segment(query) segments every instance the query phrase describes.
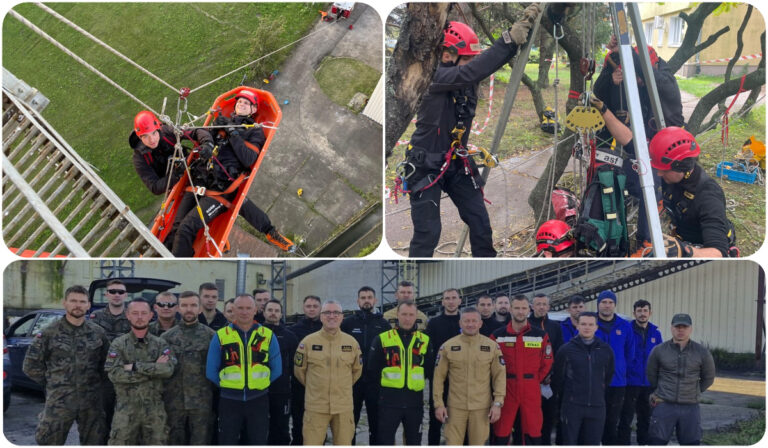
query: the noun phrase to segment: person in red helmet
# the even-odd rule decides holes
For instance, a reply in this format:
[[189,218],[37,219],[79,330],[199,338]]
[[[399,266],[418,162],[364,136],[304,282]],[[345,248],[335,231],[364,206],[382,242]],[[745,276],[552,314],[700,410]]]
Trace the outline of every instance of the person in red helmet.
[[509,445],[510,438],[515,420],[519,418],[521,429],[521,440],[524,445],[541,445],[543,417],[541,405],[541,385],[549,373],[553,363],[554,351],[546,331],[541,328],[531,325],[528,319],[530,310],[529,301],[525,295],[516,295],[511,302],[511,310],[512,318],[508,324],[495,330],[490,338],[497,342],[501,350],[506,370],[506,394],[501,412],[501,417],[493,426],[492,445]]
[[547,221],[540,226],[536,235],[537,251],[537,255],[546,258],[563,258],[574,256],[575,244],[574,238],[571,232],[571,228],[567,223],[555,219]]
[[736,254],[731,253],[735,240],[734,226],[726,216],[724,192],[718,183],[707,174],[702,166],[696,162],[701,150],[692,134],[678,127],[667,127],[656,134],[649,144],[651,164],[663,181],[662,192],[664,206],[671,218],[673,227],[673,236],[681,242],[682,257],[703,257],[718,258]]
[[[172,126],[162,124],[151,111],[140,111],[134,119],[134,129],[129,137],[129,144],[133,150],[133,162],[136,172],[150,191],[157,195],[163,194],[177,183],[185,173],[182,161],[172,162],[176,137]],[[165,243],[175,256],[186,257],[194,255],[192,244],[202,223],[194,207],[195,203],[192,193],[186,193],[180,202],[176,220],[172,230],[166,238]],[[214,139],[207,130],[199,128],[186,131],[181,135],[182,140],[188,140],[194,142],[201,159],[208,160],[213,156]],[[251,225],[260,230],[271,226],[268,216],[247,198],[242,205],[240,213]],[[198,196],[207,223],[225,210],[224,205],[210,198]],[[233,156],[235,152],[220,148],[218,160],[224,159],[222,166],[234,167],[239,159]],[[211,179],[203,180],[197,179],[196,183],[211,188]],[[190,151],[185,149],[181,156],[186,158]],[[219,164],[214,164],[222,175]]]
[[466,147],[475,112],[478,84],[507,63],[517,54],[518,48],[528,40],[528,34],[541,9],[537,4],[533,4],[524,11],[524,18],[502,33],[489,49],[482,51],[477,35],[468,25],[450,21],[444,30],[441,59],[428,90],[422,98],[417,115],[416,129],[406,152],[404,189],[410,193],[411,215],[414,229],[409,251],[409,257],[432,257],[441,234],[440,195],[445,191],[457,207],[460,217],[468,226],[472,255],[476,257],[495,257],[490,221],[484,202],[482,189],[483,183],[473,160],[454,151]]

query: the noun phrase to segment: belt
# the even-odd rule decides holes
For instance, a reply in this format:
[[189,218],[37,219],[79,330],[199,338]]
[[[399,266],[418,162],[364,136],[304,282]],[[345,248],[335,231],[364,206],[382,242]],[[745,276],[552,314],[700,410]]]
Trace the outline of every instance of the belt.
[[[523,374],[523,379],[534,379],[536,375],[532,374]],[[513,374],[507,373],[506,376],[507,379],[515,379],[517,378],[516,374]]]

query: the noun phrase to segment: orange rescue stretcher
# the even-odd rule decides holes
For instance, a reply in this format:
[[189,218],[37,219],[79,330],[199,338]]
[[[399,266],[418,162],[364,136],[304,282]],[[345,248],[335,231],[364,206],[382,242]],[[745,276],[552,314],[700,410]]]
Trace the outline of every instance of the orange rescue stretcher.
[[[205,121],[204,126],[211,125],[219,115],[229,116],[234,112],[235,97],[240,91],[247,90],[255,93],[258,99],[258,105],[255,122],[262,125],[266,140],[259,154],[258,158],[251,167],[250,172],[246,172],[244,180],[238,184],[235,196],[227,210],[213,219],[208,225],[210,240],[204,234],[205,229],[201,229],[193,244],[195,257],[218,257],[229,249],[228,237],[257,172],[260,166],[282,117],[282,113],[277,101],[270,92],[245,86],[240,86],[221,95],[215,100]],[[151,231],[163,243],[172,228],[175,219],[178,206],[189,185],[189,176],[183,176],[181,180],[174,186],[155,219]],[[191,162],[194,155],[191,153],[187,161]]]

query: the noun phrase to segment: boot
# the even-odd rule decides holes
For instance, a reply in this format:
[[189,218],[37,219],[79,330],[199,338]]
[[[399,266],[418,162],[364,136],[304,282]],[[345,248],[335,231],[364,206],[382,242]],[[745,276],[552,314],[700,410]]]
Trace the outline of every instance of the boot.
[[271,243],[285,252],[294,253],[296,249],[296,245],[292,241],[285,237],[281,234],[273,227],[266,235],[267,240]]

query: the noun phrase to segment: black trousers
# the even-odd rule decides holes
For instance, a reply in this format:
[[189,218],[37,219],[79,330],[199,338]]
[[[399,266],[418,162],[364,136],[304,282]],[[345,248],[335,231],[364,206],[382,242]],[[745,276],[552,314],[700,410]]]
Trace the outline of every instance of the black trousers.
[[423,407],[396,408],[380,406],[378,412],[379,417],[378,424],[378,431],[376,441],[377,445],[391,446],[395,445],[395,437],[398,427],[402,422],[404,441],[405,445],[421,445],[422,437],[421,429],[423,418]]
[[648,440],[648,445],[667,445],[672,437],[672,433],[674,432],[680,445],[699,445],[701,440],[702,434],[700,411],[699,404],[680,404],[661,402],[653,409],[649,427]]
[[618,444],[623,445],[630,445],[631,441],[631,426],[636,413],[637,416],[637,445],[647,445],[651,407],[650,409],[649,396],[653,389],[649,386],[627,386],[626,388],[620,420],[618,426]]
[[270,445],[290,445],[291,441],[289,423],[291,412],[291,394],[281,394],[269,393],[269,408],[270,422],[267,443]]
[[[374,385],[370,385],[365,381],[361,379],[354,384],[353,389],[354,415],[355,428],[358,424],[360,419],[363,404],[365,404],[369,430],[369,441],[368,445],[377,445],[378,425],[378,393],[379,389]],[[356,434],[352,441],[352,445],[356,445]]]
[[562,435],[562,441],[563,445],[600,445],[600,438],[603,431],[606,416],[605,409],[601,407],[593,407],[576,405],[567,403],[563,403],[561,407],[560,418],[560,428]]
[[[442,424],[435,416],[435,410],[432,392],[432,382],[430,379],[429,408],[429,417],[428,440],[428,445],[433,446],[440,445]],[[447,403],[449,388],[448,380],[444,383],[443,402]]]
[[542,403],[542,413],[543,417],[541,441],[541,445],[551,445],[551,435],[552,431],[557,425],[559,418],[559,406],[557,398],[553,396],[548,399],[542,398],[541,405]]
[[460,218],[469,226],[469,238],[473,257],[496,257],[496,252],[493,246],[492,230],[488,213],[484,203],[482,190],[475,188],[469,175],[463,174],[463,167],[460,160],[454,160],[449,168],[437,184],[427,189],[410,195],[411,215],[414,230],[409,251],[409,257],[432,257],[435,249],[438,244],[441,232],[440,197],[443,190],[447,193],[457,208]]
[[303,446],[303,437],[302,433],[303,427],[304,403],[305,395],[305,387],[294,378],[292,378],[291,401],[291,418],[292,422],[291,431],[291,445],[298,446]]
[[606,391],[606,409],[605,422],[602,439],[602,445],[618,445],[617,436],[618,425],[622,409],[626,387],[611,387],[609,386]]
[[269,425],[269,394],[264,395],[252,400],[247,401],[233,400],[220,397],[219,402],[218,429],[218,445],[241,445],[241,430],[245,429],[245,445],[266,445]]
[[[197,234],[204,226],[197,211],[194,196],[191,192],[186,192],[179,204],[172,231],[167,238],[173,240],[172,252],[175,257],[192,257],[194,253],[193,244]],[[251,225],[257,230],[266,234],[273,228],[268,215],[247,198],[243,203],[239,213]],[[227,210],[225,206],[211,197],[197,196],[203,213],[205,223],[209,224],[214,218]],[[235,195],[227,195],[226,199],[231,201]]]

